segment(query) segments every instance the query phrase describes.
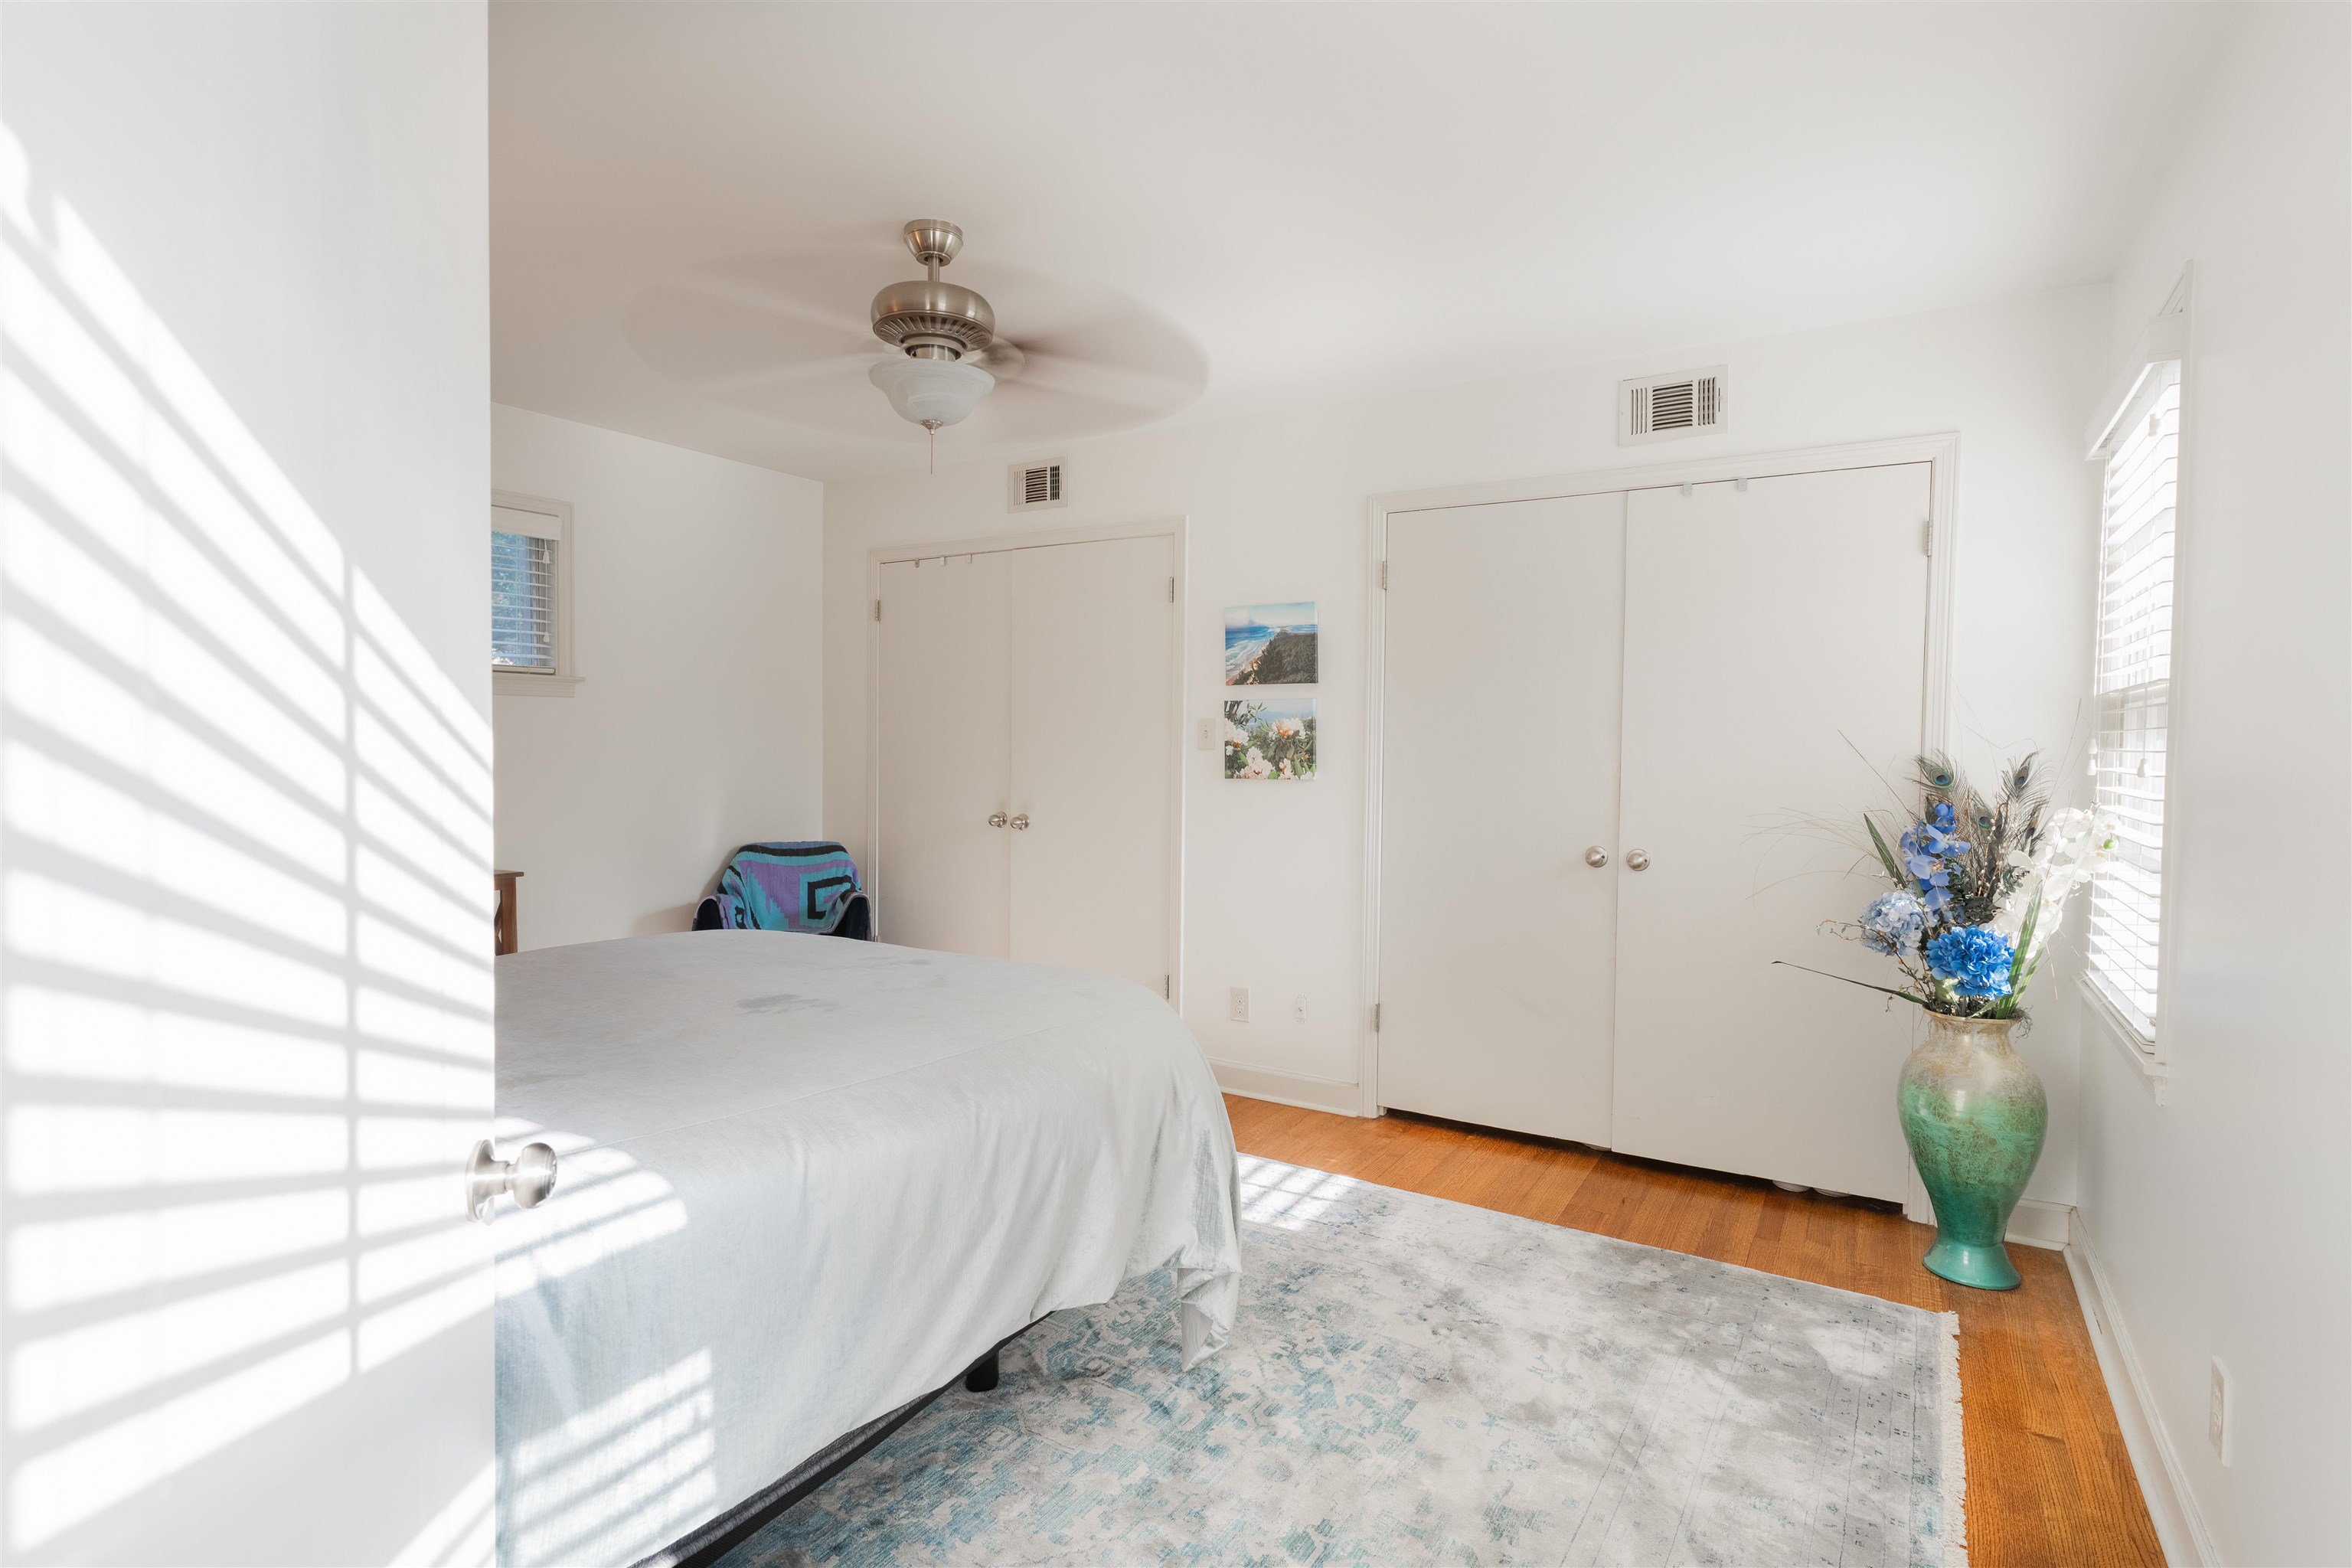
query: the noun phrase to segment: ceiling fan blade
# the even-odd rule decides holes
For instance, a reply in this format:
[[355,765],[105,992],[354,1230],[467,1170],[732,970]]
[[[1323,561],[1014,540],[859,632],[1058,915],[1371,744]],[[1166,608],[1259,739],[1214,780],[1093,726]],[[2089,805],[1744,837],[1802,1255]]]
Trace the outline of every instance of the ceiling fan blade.
[[887,357],[880,353],[835,355],[797,363],[756,368],[698,379],[695,385],[716,395],[730,398],[756,398],[761,395],[802,386],[831,378],[865,383],[872,366]]
[[1053,352],[1031,350],[1020,378],[1023,384],[1077,398],[1137,408],[1165,409],[1189,402],[1201,389],[1194,379],[1136,365],[1112,363]]

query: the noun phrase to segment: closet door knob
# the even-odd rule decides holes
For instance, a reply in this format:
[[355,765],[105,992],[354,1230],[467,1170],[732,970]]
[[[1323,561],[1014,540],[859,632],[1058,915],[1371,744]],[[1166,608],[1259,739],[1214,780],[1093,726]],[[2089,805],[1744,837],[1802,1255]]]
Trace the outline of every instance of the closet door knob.
[[1596,845],[1589,847],[1584,853],[1583,858],[1588,867],[1598,868],[1604,868],[1609,862],[1609,852],[1603,847]]
[[987,820],[987,825],[993,828],[1002,828],[1006,826],[1008,822],[1007,815],[1001,810],[992,814]]
[[1011,818],[1010,826],[1015,830],[1026,830],[1030,826],[1030,820],[1026,813],[1015,815]]
[[1624,858],[1625,867],[1632,871],[1638,872],[1647,868],[1651,862],[1646,851],[1637,848],[1628,852]]

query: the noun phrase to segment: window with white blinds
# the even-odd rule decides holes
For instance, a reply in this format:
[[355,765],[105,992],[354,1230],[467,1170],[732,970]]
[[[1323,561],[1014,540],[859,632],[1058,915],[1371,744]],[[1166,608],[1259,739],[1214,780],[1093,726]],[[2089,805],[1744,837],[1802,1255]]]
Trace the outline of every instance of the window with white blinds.
[[2152,364],[2114,434],[2105,469],[2095,676],[2096,726],[2093,763],[2096,803],[2115,814],[2119,826],[2118,854],[2098,872],[2092,887],[2088,941],[2090,982],[2152,1052],[2156,1040],[2166,805],[2176,504],[2180,405],[2179,363]]
[[491,661],[495,668],[552,673],[557,669],[556,617],[556,540],[530,534],[492,531]]

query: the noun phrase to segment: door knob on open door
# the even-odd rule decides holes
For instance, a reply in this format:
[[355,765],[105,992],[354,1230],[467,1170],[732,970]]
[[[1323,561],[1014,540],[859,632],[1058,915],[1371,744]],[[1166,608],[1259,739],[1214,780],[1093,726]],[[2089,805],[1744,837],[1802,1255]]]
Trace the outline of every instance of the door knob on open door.
[[1651,863],[1649,856],[1643,850],[1638,848],[1628,851],[1623,860],[1628,869],[1637,872],[1646,869]]
[[1603,847],[1596,845],[1589,847],[1584,854],[1584,862],[1591,868],[1599,868],[1606,867],[1609,860],[1609,852]]
[[1003,828],[1006,826],[1009,819],[1006,814],[1001,810],[992,814],[987,820],[987,825],[993,828]]
[[1011,819],[1010,826],[1015,830],[1026,830],[1030,826],[1030,817],[1024,813],[1013,816]]
[[511,1195],[520,1207],[535,1207],[552,1192],[557,1177],[557,1159],[551,1145],[536,1142],[526,1146],[513,1161],[498,1161],[491,1142],[485,1140],[477,1142],[466,1171],[467,1211],[473,1218],[487,1224],[490,1222],[495,1200],[501,1193]]

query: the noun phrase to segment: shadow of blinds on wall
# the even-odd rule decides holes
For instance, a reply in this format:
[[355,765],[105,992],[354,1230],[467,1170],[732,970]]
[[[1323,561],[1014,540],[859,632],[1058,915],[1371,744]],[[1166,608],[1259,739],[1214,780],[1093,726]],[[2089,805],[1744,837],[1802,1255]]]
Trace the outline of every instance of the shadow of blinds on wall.
[[[0,137],[0,645],[5,647],[0,701],[0,1014],[7,1144],[1,1321],[7,1349],[5,1555],[12,1562],[116,1560],[157,1550],[127,1531],[270,1506],[218,1468],[278,1441],[326,1456],[288,1485],[398,1499],[387,1523],[414,1534],[382,1550],[418,1563],[488,1562],[492,1523],[488,1439],[437,1477],[394,1453],[375,1475],[324,1416],[405,1385],[416,1359],[469,1331],[486,1346],[493,1289],[486,1237],[462,1215],[457,1173],[493,1106],[489,728],[67,203],[36,185],[14,138]],[[219,1552],[225,1543],[183,1525],[188,1552]]]

